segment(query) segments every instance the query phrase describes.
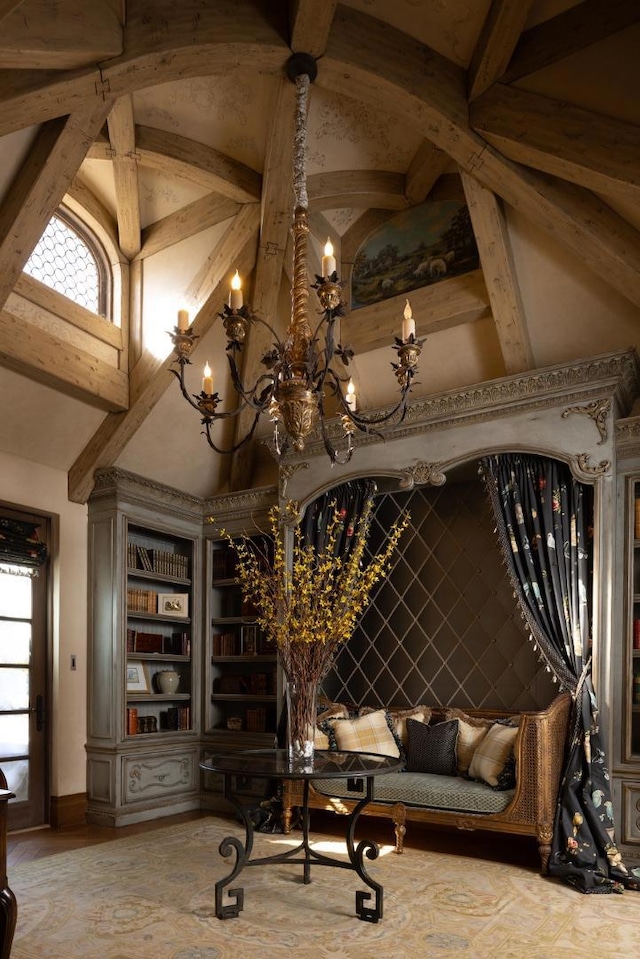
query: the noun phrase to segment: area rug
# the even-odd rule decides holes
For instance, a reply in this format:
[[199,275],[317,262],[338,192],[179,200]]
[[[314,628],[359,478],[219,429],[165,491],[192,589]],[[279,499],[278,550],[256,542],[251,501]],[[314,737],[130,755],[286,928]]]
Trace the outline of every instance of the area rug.
[[[217,848],[224,835],[244,836],[240,827],[226,820],[210,817],[26,863],[13,869],[9,882],[17,897],[19,914],[11,959],[274,959],[294,955],[326,959],[441,959],[465,956],[477,959],[574,959],[578,954],[614,957],[640,955],[640,899],[637,894],[586,896],[523,867],[409,848],[400,857],[382,845],[379,858],[366,865],[372,877],[384,885],[384,916],[377,925],[361,921],[355,915],[355,891],[366,888],[356,873],[344,869],[317,867],[308,886],[302,883],[301,865],[267,865],[247,869],[235,884],[245,886],[244,908],[239,917],[221,921],[215,917],[214,882],[229,873],[232,860],[222,859]],[[273,855],[299,840],[299,836],[257,834],[253,855]],[[316,837],[318,848],[333,857],[344,848],[335,837]]]

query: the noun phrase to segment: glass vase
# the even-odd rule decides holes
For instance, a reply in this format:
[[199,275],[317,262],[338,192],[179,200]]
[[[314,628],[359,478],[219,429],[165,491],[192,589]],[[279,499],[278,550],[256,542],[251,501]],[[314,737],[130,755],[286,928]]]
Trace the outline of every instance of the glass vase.
[[316,709],[317,687],[315,683],[309,681],[295,679],[286,681],[285,687],[287,711],[287,750],[289,763],[293,766],[308,766],[313,764],[315,744]]

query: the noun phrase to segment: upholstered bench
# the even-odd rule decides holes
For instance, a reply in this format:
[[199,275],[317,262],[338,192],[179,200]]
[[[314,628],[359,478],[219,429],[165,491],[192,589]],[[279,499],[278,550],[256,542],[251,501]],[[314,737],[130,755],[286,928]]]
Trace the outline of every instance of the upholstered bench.
[[[409,709],[368,710],[355,717],[337,704],[327,711],[319,732],[319,745],[345,749],[350,741],[365,751],[392,752],[392,740],[405,750],[409,770],[376,778],[373,800],[363,811],[367,815],[390,817],[394,823],[396,852],[402,853],[407,821],[454,825],[458,829],[498,831],[503,833],[536,836],[543,874],[547,871],[557,794],[564,763],[571,696],[566,693],[559,695],[546,710],[518,714],[501,711],[416,707]],[[310,785],[309,806],[344,814],[352,811],[363,793],[349,790],[346,780],[317,780]],[[283,811],[285,832],[289,831],[293,807],[302,803],[302,782],[293,780],[283,782]],[[426,743],[425,768],[432,766],[440,771],[411,771],[411,761],[420,767],[420,756],[411,747],[412,731],[419,745]],[[455,768],[451,767],[450,745],[452,727],[459,726],[455,738]],[[373,714],[372,730],[366,730],[358,741],[359,727],[367,722],[360,717]],[[387,740],[379,715],[384,714],[394,736]],[[509,745],[498,754],[492,752],[491,739]],[[501,779],[500,765],[511,768],[512,778]],[[327,731],[337,731],[338,742],[324,741]],[[420,711],[429,729],[418,729]],[[436,750],[429,744],[432,736]]]

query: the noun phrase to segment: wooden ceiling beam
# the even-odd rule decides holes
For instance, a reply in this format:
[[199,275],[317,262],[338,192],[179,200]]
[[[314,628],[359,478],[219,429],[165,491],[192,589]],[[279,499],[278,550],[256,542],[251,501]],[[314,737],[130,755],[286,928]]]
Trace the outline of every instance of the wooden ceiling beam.
[[473,177],[461,170],[462,181],[479,253],[484,279],[488,293],[506,372],[512,374],[524,372],[536,367],[529,337],[524,306],[516,273],[508,230],[499,200],[492,192],[486,189]]
[[289,7],[290,33],[290,44],[292,52],[305,52],[318,59],[324,54],[329,33],[337,5],[337,0],[290,0]]
[[[68,495],[71,502],[86,503],[92,489],[94,472],[97,468],[112,466],[166,390],[170,387],[176,388],[173,376],[167,375],[172,365],[172,355],[160,362],[146,352],[132,370],[130,381],[130,407],[126,412],[109,414],[75,461],[68,474]],[[211,286],[206,300],[192,323],[193,333],[201,338],[207,334],[216,320],[220,305],[228,291],[228,274],[232,262],[247,275],[253,267],[259,218],[255,216],[253,232],[249,236],[242,230],[228,229],[218,245],[219,265],[217,273],[211,273]]]
[[63,340],[44,330],[40,324],[27,322],[23,316],[16,315],[8,309],[0,311],[0,365],[45,386],[104,411],[116,411],[126,409],[129,401],[128,377],[115,366],[82,349],[73,340]]
[[471,105],[470,120],[472,127],[508,158],[575,183],[595,192],[637,202],[640,198],[640,128],[558,101],[501,84],[497,84]]
[[134,258],[141,249],[141,240],[140,210],[134,116],[132,99],[129,95],[120,98],[116,101],[107,119],[112,156],[112,163],[116,200],[116,209],[120,248],[128,259]]
[[410,163],[405,178],[404,192],[410,206],[424,202],[437,180],[444,172],[450,162],[448,155],[437,147],[430,141],[425,139],[417,150]]
[[222,222],[236,215],[240,209],[241,204],[215,193],[211,193],[193,202],[142,229],[142,245],[137,258],[142,259],[150,256]]
[[524,32],[517,45],[512,59],[502,78],[503,82],[510,83],[539,71],[588,47],[640,21],[640,6],[636,0],[581,0],[583,1]]
[[501,77],[507,67],[527,19],[533,0],[493,0],[473,53],[468,73],[468,94],[471,101],[486,90]]
[[386,171],[361,170],[335,171],[328,173],[315,174],[308,177],[309,210],[333,209],[341,207],[364,208],[374,207],[397,210],[406,209],[410,204],[405,194],[405,178],[402,174]]
[[26,0],[0,0],[0,23],[22,4]]
[[381,301],[371,306],[362,307],[347,314],[342,320],[342,341],[354,350],[356,355],[392,345],[395,337],[400,335],[404,308],[407,295],[410,300],[418,337],[490,317],[489,297],[481,269],[468,273],[413,290],[409,293]]
[[43,70],[67,70],[119,56],[124,50],[123,26],[116,12],[116,5],[106,0],[93,0],[89,3],[78,0],[25,0],[19,3],[0,0],[0,19],[2,23],[0,34],[0,68],[9,68]]
[[[253,311],[277,329],[277,311],[288,239],[291,227],[293,210],[292,176],[296,103],[296,86],[286,79],[280,83],[277,102],[273,111],[268,139],[263,178],[262,221],[255,273],[252,306]],[[250,329],[245,345],[242,372],[245,383],[252,385],[265,370],[260,361],[272,345],[273,335],[269,329],[257,324]],[[231,456],[229,485],[231,491],[250,488],[253,462],[253,442],[244,445]],[[234,445],[238,443],[250,428],[254,417],[250,409],[245,409],[235,419]]]
[[239,203],[255,202],[261,198],[261,176],[243,164],[202,143],[177,135],[146,126],[136,126],[136,149],[140,156],[140,162],[167,175],[184,177]]
[[4,305],[47,224],[62,200],[86,153],[90,143],[102,125],[111,105],[101,101],[64,119],[51,120],[41,128],[26,159],[16,175],[0,210],[0,308]]

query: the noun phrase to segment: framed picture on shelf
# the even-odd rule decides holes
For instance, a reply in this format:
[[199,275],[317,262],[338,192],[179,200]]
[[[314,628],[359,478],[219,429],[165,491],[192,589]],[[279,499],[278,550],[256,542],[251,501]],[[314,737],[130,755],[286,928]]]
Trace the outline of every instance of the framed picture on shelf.
[[136,660],[129,660],[126,667],[127,671],[127,692],[136,692],[149,693],[150,689],[149,676],[144,663]]
[[158,593],[158,614],[185,618],[189,615],[188,611],[189,595],[186,593]]

